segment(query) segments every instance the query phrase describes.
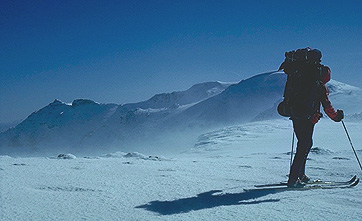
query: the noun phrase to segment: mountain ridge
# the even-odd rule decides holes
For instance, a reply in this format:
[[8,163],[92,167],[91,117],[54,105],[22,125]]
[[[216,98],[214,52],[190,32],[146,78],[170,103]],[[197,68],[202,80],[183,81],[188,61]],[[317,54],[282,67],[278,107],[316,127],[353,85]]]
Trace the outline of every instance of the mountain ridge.
[[[158,94],[143,102],[118,105],[98,103],[88,99],[77,99],[68,104],[56,99],[53,102],[28,116],[25,120],[16,126],[0,134],[0,154],[5,154],[27,150],[31,152],[53,152],[61,150],[75,151],[90,150],[103,151],[112,147],[121,149],[134,147],[136,145],[141,146],[150,141],[154,142],[157,147],[157,141],[165,139],[167,133],[170,140],[174,140],[177,136],[181,141],[185,133],[193,136],[214,128],[239,124],[257,120],[271,119],[279,117],[276,112],[276,106],[282,98],[286,77],[284,73],[264,73],[243,80],[236,84],[216,82],[208,82],[195,85],[185,91]],[[332,102],[335,107],[345,110],[345,114],[359,114],[362,107],[362,89],[335,81],[330,81],[328,85]]]

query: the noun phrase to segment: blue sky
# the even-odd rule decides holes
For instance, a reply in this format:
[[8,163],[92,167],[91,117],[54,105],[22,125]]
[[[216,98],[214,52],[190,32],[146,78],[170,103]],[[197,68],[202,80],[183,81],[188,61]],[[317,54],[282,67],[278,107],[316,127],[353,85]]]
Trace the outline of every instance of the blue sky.
[[196,83],[219,80],[236,82],[256,74],[276,69],[282,61],[285,51],[308,46],[320,49],[323,54],[322,62],[332,68],[332,78],[353,85],[361,87],[362,77],[362,24],[361,1],[172,1],[129,1],[57,0],[32,1],[10,0],[0,0],[0,122],[9,122],[23,119],[33,112],[57,99],[67,102],[80,98],[86,98],[102,103],[125,103],[145,100],[157,93],[185,90]]

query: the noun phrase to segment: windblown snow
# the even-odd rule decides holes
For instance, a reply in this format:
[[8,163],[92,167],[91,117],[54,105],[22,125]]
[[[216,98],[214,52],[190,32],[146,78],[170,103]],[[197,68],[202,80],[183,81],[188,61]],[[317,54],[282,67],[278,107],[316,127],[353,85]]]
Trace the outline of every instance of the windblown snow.
[[[227,127],[201,135],[193,148],[183,153],[165,156],[144,154],[135,152],[117,152],[96,156],[78,157],[68,154],[51,157],[16,158],[5,156],[0,157],[1,220],[311,220],[358,220],[362,215],[361,205],[362,197],[360,186],[350,189],[343,189],[277,192],[269,191],[245,192],[244,188],[252,188],[256,184],[286,181],[290,162],[291,124],[286,119],[255,122],[237,126]],[[355,174],[361,175],[356,161],[341,126],[324,118],[316,127],[314,147],[307,163],[307,172],[310,177],[316,179],[345,181]],[[358,149],[358,154],[362,155],[362,138],[358,135],[362,128],[362,123],[346,122],[354,143]]]

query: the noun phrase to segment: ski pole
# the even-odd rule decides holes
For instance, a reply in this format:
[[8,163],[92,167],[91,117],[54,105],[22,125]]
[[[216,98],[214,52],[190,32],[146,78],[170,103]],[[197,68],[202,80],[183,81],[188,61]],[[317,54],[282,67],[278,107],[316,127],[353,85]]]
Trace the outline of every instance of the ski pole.
[[351,146],[355,156],[362,171],[361,161],[360,163],[360,161],[354,147],[353,146],[352,142],[346,127],[343,120],[341,121],[343,126],[346,133]]
[[293,160],[294,146],[295,140],[294,142],[295,138],[295,134],[293,129],[292,143],[291,156],[290,164],[290,168],[291,168]]

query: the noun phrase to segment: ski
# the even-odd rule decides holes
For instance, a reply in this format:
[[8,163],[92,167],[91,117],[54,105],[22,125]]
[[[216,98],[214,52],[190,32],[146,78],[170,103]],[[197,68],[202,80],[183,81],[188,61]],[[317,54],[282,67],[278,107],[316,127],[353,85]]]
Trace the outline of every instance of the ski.
[[[357,178],[357,176],[355,174],[350,180],[342,182],[340,181],[330,181],[314,180],[307,183],[305,184],[308,185],[318,184],[323,185],[345,185],[352,184]],[[269,187],[286,186],[287,184],[287,182],[281,182],[280,183],[268,184],[256,185],[254,186],[258,188]]]
[[301,187],[296,187],[296,188],[284,186],[272,186],[259,188],[249,189],[244,189],[245,192],[265,191],[277,191],[275,192],[288,191],[290,190],[295,191],[300,191],[316,189],[342,189],[355,187],[359,182],[361,180],[357,179],[348,184],[338,184],[332,183],[334,184],[306,184],[305,186]]

